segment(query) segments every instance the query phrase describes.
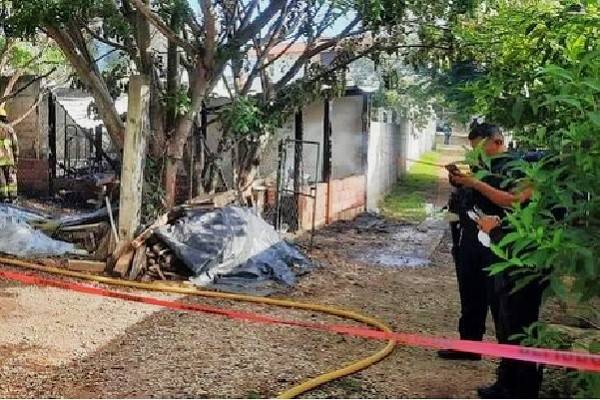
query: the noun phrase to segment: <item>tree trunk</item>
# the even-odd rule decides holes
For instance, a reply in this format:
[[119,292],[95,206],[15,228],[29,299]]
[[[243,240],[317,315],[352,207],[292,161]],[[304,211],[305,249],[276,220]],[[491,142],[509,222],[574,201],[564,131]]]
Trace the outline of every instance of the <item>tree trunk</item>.
[[212,71],[205,67],[215,61],[206,62],[206,60],[198,60],[195,72],[190,78],[190,88],[189,92],[191,99],[191,103],[190,110],[185,114],[177,118],[174,131],[168,141],[167,150],[167,157],[164,180],[165,186],[165,200],[167,208],[171,208],[175,205],[176,197],[176,190],[178,166],[183,157],[186,143],[191,133],[195,116],[201,109],[206,96],[207,89],[209,90],[211,83],[209,79]]
[[265,133],[258,140],[250,142],[248,141],[240,142],[237,152],[238,158],[236,173],[236,189],[238,192],[240,197],[246,202],[252,195],[252,186],[258,174],[262,154],[271,135],[269,133]]
[[173,135],[168,142],[167,151],[167,156],[164,180],[165,186],[165,200],[167,208],[172,208],[176,203],[176,195],[177,175],[179,163],[183,158],[185,148],[185,144],[190,135],[193,124],[192,117],[192,110],[186,114],[186,115],[179,119]]
[[164,108],[161,103],[159,91],[154,79],[151,83],[150,115],[150,128],[152,133],[149,139],[148,149],[149,153],[153,158],[158,159],[164,157],[167,143],[165,122],[164,113]]
[[[177,98],[179,87],[179,63],[177,49],[177,45],[169,40],[167,52],[167,126],[167,130],[171,131],[174,127],[176,119],[177,107]],[[176,29],[177,23],[177,17],[173,16],[171,18],[171,27]]]
[[198,140],[195,149],[195,155],[193,167],[194,178],[193,182],[194,196],[198,196],[204,193],[204,189],[202,177],[205,166],[204,143],[202,140]]

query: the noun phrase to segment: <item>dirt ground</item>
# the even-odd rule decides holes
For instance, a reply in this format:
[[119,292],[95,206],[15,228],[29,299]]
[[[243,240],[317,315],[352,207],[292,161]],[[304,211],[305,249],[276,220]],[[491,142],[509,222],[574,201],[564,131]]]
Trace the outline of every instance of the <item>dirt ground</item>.
[[[150,306],[68,292],[58,289],[29,287],[0,280],[0,397],[85,397],[138,398],[271,397],[305,379],[342,366],[376,351],[383,343],[293,328],[232,321],[216,316],[161,310]],[[348,308],[385,320],[397,331],[455,337],[459,306],[448,231],[439,242],[428,266],[395,268],[375,263],[360,254],[393,245],[395,231],[406,228],[402,223],[387,221],[372,229],[358,229],[355,223],[340,223],[318,231],[310,256],[321,266],[300,280],[287,297]],[[437,358],[433,350],[398,346],[393,354],[378,364],[350,377],[338,380],[309,393],[304,397],[373,398],[423,397],[475,397],[475,388],[493,381],[495,362],[487,360],[476,362],[449,362]],[[338,319],[310,313],[187,297],[183,300],[271,314],[288,318],[348,323]],[[441,173],[440,184],[431,190],[431,201],[439,206],[447,199],[448,188]],[[457,156],[447,152],[442,162]]]

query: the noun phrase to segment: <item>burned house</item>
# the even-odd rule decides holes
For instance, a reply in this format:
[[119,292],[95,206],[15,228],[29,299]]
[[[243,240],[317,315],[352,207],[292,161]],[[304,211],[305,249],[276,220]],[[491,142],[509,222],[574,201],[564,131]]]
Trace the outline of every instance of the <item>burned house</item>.
[[[19,191],[25,195],[43,197],[76,189],[77,185],[83,186],[81,192],[85,192],[86,186],[98,186],[110,176],[114,176],[114,167],[110,154],[114,154],[110,141],[102,127],[102,121],[94,115],[91,96],[81,90],[69,88],[58,88],[51,91],[45,90],[42,81],[30,76],[24,76],[19,79],[13,90],[19,94],[8,101],[6,107],[9,119],[11,122],[28,112],[30,108],[35,107],[15,128],[19,139],[20,153],[18,169]],[[126,112],[126,103],[117,101],[116,106]],[[0,81],[1,88],[6,80]]]

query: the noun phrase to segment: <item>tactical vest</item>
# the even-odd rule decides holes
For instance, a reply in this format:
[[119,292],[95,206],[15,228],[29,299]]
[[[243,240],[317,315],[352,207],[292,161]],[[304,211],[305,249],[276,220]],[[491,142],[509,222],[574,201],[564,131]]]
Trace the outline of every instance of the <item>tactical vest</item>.
[[0,123],[0,166],[15,166],[15,159],[13,151],[14,142],[15,138],[15,134],[13,128],[8,125]]

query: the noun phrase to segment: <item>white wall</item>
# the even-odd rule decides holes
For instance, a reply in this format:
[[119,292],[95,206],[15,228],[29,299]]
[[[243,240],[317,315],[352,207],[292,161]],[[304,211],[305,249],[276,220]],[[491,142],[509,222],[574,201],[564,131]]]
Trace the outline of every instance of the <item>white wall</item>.
[[395,124],[380,122],[372,122],[370,128],[369,134],[367,168],[367,210],[372,211],[376,211],[379,203],[392,188],[397,181],[398,175],[398,162],[400,157],[401,139],[399,126]]
[[332,138],[332,179],[339,179],[354,175],[359,175],[363,173],[363,157],[364,153],[363,146],[364,141],[362,129],[362,118],[363,100],[362,96],[348,96],[333,100],[331,110]]
[[316,171],[317,167],[317,157],[316,146],[312,145],[305,146],[303,153],[303,158],[305,173],[310,174],[312,179],[315,175],[318,181],[322,181],[324,160],[323,161],[324,117],[324,101],[316,101],[303,109],[303,140],[308,141],[319,142],[318,165],[318,171]]
[[430,120],[424,127],[418,127],[406,119],[401,119],[392,123],[390,118],[386,120],[390,122],[371,122],[369,133],[367,167],[367,210],[372,211],[377,211],[379,202],[389,193],[401,175],[405,173],[412,163],[409,159],[418,160],[422,154],[433,149],[435,140],[435,119]]
[[424,126],[420,127],[411,122],[406,120],[402,120],[401,124],[402,133],[405,139],[404,140],[406,163],[404,167],[404,173],[414,162],[410,160],[418,160],[422,154],[433,149],[435,144],[435,119],[430,119]]

